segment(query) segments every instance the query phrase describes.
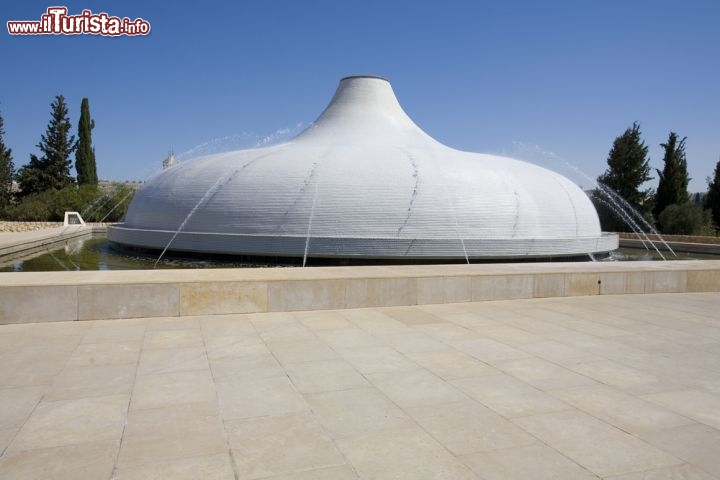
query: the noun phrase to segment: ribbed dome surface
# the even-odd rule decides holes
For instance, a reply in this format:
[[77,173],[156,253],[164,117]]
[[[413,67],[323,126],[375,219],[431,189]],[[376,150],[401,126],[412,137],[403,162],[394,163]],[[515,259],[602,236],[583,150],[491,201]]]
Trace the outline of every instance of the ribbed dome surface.
[[565,256],[607,251],[617,248],[617,236],[601,234],[597,213],[585,193],[565,177],[529,163],[503,157],[459,151],[438,143],[415,125],[398,104],[390,83],[379,77],[344,77],[328,107],[310,127],[285,144],[213,155],[174,165],[149,181],[136,193],[123,224],[110,229],[109,239],[122,244],[163,249],[180,228],[169,250],[257,255],[302,256],[306,250],[309,257],[426,258]]

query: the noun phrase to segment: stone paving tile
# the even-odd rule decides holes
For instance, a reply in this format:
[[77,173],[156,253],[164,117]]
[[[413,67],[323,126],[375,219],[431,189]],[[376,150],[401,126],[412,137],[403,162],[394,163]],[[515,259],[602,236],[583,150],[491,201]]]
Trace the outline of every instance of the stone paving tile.
[[309,408],[302,396],[295,389],[288,378],[284,376],[233,382],[220,382],[216,383],[223,419],[239,419],[270,415],[276,415],[304,411]]
[[358,328],[345,328],[341,329],[322,330],[315,333],[320,338],[332,348],[338,351],[351,348],[369,348],[382,346],[383,342],[377,338]]
[[426,405],[431,405],[455,402],[467,399],[465,395],[459,390],[435,375],[425,370],[411,370],[398,372],[370,374],[366,376],[376,387],[402,408]]
[[450,380],[470,377],[492,375],[501,373],[500,371],[464,353],[451,349],[446,350],[423,352],[410,353],[405,355],[411,360],[445,380]]
[[0,429],[8,429],[22,426],[49,387],[45,386],[30,386],[5,389],[0,389]]
[[673,410],[717,429],[720,429],[720,395],[716,395],[700,390],[680,390],[654,394],[643,396],[649,401]]
[[354,480],[359,478],[353,469],[347,465],[343,465],[341,466],[336,466],[304,471],[296,471],[290,474],[267,477],[267,480]]
[[210,364],[213,375],[216,381],[238,381],[265,378],[285,375],[284,371],[274,356],[269,353],[248,354],[241,356],[223,357],[216,359],[211,359]]
[[567,366],[572,370],[605,384],[623,389],[628,389],[636,387],[644,387],[659,383],[659,379],[655,375],[608,360],[599,360],[597,361],[584,362]]
[[44,401],[52,401],[83,398],[87,397],[123,394],[130,394],[132,390],[135,379],[137,367],[135,364],[123,364],[119,365],[81,366],[68,366],[56,376],[53,384],[44,397]]
[[253,355],[270,354],[270,351],[259,336],[251,335],[227,335],[223,336],[217,336],[205,337],[204,342],[208,358],[211,362],[222,359]]
[[598,480],[599,478],[581,466],[549,447],[538,442],[530,445],[513,448],[507,448],[462,456],[461,460],[484,480],[556,480],[560,479],[585,480],[593,479]]
[[383,394],[374,388],[361,388],[348,390],[317,393],[304,396],[321,424],[336,438],[389,429],[393,429],[412,426],[412,419],[401,410]]
[[127,468],[196,456],[203,456],[227,453],[228,448],[216,403],[195,403],[167,406],[162,408],[130,411],[128,415],[117,464],[120,470]]
[[0,477],[4,480],[47,480],[110,479],[118,449],[117,441],[111,442],[101,442],[79,443],[73,445],[51,448],[45,448],[7,453],[0,458]]
[[605,477],[606,480],[717,480],[718,477],[712,476],[696,467],[688,464],[669,467],[609,477]]
[[655,446],[675,456],[684,460],[706,472],[717,476],[720,470],[720,431],[711,427],[700,424],[695,424],[649,433],[642,434],[642,439]]
[[239,478],[251,479],[290,473],[300,470],[307,470],[345,464],[345,459],[335,446],[331,438],[310,414],[306,412],[238,420],[226,422],[228,436]]
[[640,440],[589,415],[573,410],[544,414],[514,419],[515,423],[553,448],[597,475],[604,476],[623,474],[680,464],[682,461]]
[[111,396],[86,398],[51,402],[40,402],[8,448],[8,451],[26,450],[70,445],[89,442],[117,441],[121,438],[130,395],[112,395]]
[[19,428],[14,428],[0,429],[0,456],[2,453],[10,443],[18,432]]
[[418,365],[392,348],[383,346],[381,347],[361,348],[345,349],[340,352],[342,357],[351,364],[361,373],[365,375],[376,373],[386,373],[418,369]]
[[203,338],[200,329],[172,329],[170,330],[159,330],[146,332],[143,345],[143,350],[162,349],[184,347],[203,347]]
[[282,363],[293,363],[337,359],[339,355],[324,342],[316,338],[296,341],[278,341],[266,342],[273,355]]
[[477,377],[454,380],[450,382],[471,397],[505,417],[510,418],[564,410],[570,408],[567,404],[531,386],[508,375],[503,374],[490,376]]
[[208,360],[204,346],[150,350],[143,350],[140,356],[138,368],[138,375],[158,374],[185,371],[204,370],[209,369]]
[[536,442],[536,439],[506,419],[477,402],[470,400],[460,402],[420,407],[413,407],[406,410],[426,431],[455,455],[461,455],[498,449],[526,445]]
[[595,385],[598,383],[585,376],[575,373],[568,369],[538,358],[522,358],[508,361],[496,362],[495,365],[498,369],[539,389],[544,391],[565,388]]
[[168,461],[151,463],[134,467],[121,468],[116,473],[113,480],[199,480],[232,480],[236,479],[232,466],[230,457],[227,452],[215,455],[203,456],[196,456],[185,458],[179,458]]
[[189,403],[214,402],[216,398],[215,385],[209,371],[189,371],[187,372],[172,372],[163,374],[138,376],[134,387],[130,406],[130,410],[137,410],[159,408],[171,405]]
[[440,350],[448,347],[445,344],[423,333],[414,331],[404,333],[387,335],[383,334],[379,336],[384,344],[404,354]]
[[367,380],[361,375],[348,363],[340,359],[285,364],[284,368],[297,390],[303,393],[310,393],[349,389],[369,386]]
[[579,409],[632,434],[640,434],[646,431],[660,430],[694,423],[692,420],[642,399],[613,389],[603,385],[552,391],[552,395]]
[[142,344],[138,341],[125,342],[119,341],[114,343],[91,343],[79,345],[72,353],[67,362],[67,366],[117,365],[130,364],[136,364],[139,359]]
[[312,311],[310,312],[295,312],[292,314],[294,318],[310,330],[317,332],[326,330],[345,329],[352,328],[353,326],[346,318],[341,315],[339,311]]
[[361,478],[375,479],[412,480],[453,480],[478,479],[470,470],[419,427],[387,430],[339,439],[337,445],[354,467]]

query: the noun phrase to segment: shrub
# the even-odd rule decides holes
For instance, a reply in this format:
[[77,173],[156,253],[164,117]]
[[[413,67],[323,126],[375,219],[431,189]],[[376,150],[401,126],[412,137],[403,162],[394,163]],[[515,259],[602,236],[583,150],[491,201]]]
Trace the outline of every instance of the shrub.
[[714,229],[712,225],[712,219],[710,210],[704,210],[698,205],[691,202],[687,202],[682,204],[672,204],[665,208],[659,215],[659,222],[662,233],[680,235],[714,235]]

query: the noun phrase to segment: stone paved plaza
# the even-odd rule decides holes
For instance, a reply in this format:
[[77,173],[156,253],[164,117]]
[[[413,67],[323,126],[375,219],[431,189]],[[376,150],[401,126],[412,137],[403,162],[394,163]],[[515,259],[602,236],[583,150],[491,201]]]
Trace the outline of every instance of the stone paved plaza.
[[720,293],[686,293],[559,298],[348,310],[0,325],[0,479],[13,479],[330,479],[593,479],[720,479]]

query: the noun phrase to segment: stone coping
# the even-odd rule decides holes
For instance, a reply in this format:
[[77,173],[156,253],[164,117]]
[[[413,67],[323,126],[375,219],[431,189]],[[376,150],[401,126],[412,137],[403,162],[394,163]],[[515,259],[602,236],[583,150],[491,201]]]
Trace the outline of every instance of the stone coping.
[[720,260],[650,262],[564,263],[377,266],[339,267],[113,271],[0,273],[0,323],[10,323],[247,313],[419,305],[493,300],[615,294],[705,292],[720,292]]

